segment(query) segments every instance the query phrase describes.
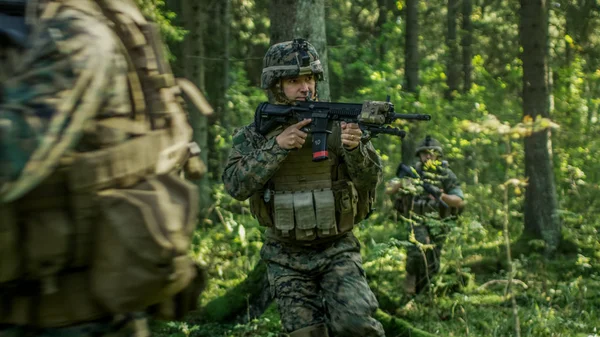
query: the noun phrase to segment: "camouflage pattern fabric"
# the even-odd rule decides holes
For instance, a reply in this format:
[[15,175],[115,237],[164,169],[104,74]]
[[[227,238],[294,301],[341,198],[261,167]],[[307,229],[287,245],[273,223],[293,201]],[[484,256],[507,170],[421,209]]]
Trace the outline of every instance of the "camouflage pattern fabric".
[[[82,148],[92,149],[100,146],[85,137],[85,127],[92,119],[102,116],[130,116],[131,108],[127,77],[128,68],[125,56],[121,51],[116,37],[105,21],[90,13],[64,8],[50,18],[39,21],[29,39],[29,46],[19,57],[7,80],[3,78],[0,106],[0,203],[8,203],[20,197],[36,186],[52,173],[65,153],[71,150]],[[0,337],[43,336],[51,337],[58,336],[86,337],[91,336],[131,336],[135,332],[145,332],[145,319],[115,324],[111,319],[102,321],[86,322],[68,327],[39,329],[33,326],[0,325]]]
[[[429,227],[424,220],[428,217],[433,217],[439,221],[439,213],[440,206],[437,201],[433,200],[426,193],[415,197],[415,203],[420,200],[425,201],[430,205],[429,213],[421,215],[423,219],[413,218],[414,222],[407,224],[409,233],[414,233],[414,237],[417,242],[427,245],[435,245],[434,247],[423,250],[416,245],[409,246],[407,249],[406,273],[416,276],[416,289],[417,293],[426,287],[430,280],[440,270],[440,259],[446,232],[443,228],[438,227],[434,229]],[[455,174],[448,168],[437,167],[431,171],[426,170],[421,171],[421,162],[416,165],[418,171],[431,183],[437,185],[441,185],[446,194],[458,196],[464,198],[460,184]]]
[[91,15],[67,8],[46,21],[42,20],[30,38],[30,48],[25,51],[16,67],[12,77],[2,83],[2,100],[0,106],[0,202],[15,200],[36,186],[56,168],[61,157],[80,142],[86,123],[98,115],[128,115],[131,109],[127,79],[127,64],[124,56],[120,52],[114,35],[106,23]]
[[283,327],[288,333],[306,327],[325,322],[335,337],[352,336],[386,336],[380,323],[370,316],[377,309],[378,303],[367,282],[360,254],[360,244],[352,233],[347,233],[337,241],[321,247],[300,247],[287,245],[275,240],[266,240],[261,251],[261,257],[267,262],[269,279],[271,290],[277,301]]
[[[233,145],[222,178],[226,189],[230,195],[239,200],[245,200],[264,186],[278,169],[282,161],[286,159],[290,150],[282,149],[277,143],[275,137],[268,139],[256,131],[256,127],[252,124],[242,128],[233,135]],[[381,160],[370,142],[360,144],[358,148],[348,151],[340,147],[331,150],[344,159],[348,167],[348,172],[357,189],[364,188],[369,189],[375,186],[379,181],[382,173]]]
[[[270,238],[264,244],[261,256],[267,263],[270,283],[278,303],[283,325],[288,332],[327,321],[330,329],[338,336],[385,336],[381,325],[370,316],[378,304],[368,286],[362,266],[359,243],[350,232],[335,238],[323,246],[299,247]],[[286,158],[289,152],[278,145],[275,137],[267,139],[256,131],[254,124],[241,128],[234,136],[232,149],[222,178],[226,189],[235,199],[245,200],[258,191],[266,184]],[[361,143],[358,148],[350,151],[344,149],[339,141],[337,147],[329,149],[346,163],[349,174],[357,189],[372,189],[379,181],[382,173],[381,160],[371,143]],[[331,135],[341,137],[338,127]]]
[[279,79],[289,77],[294,77],[307,74],[314,74],[316,81],[323,80],[323,68],[320,62],[318,54],[315,48],[305,40],[301,39],[283,42],[272,45],[267,52],[263,60],[263,69],[261,79],[261,87],[264,89],[270,89]]

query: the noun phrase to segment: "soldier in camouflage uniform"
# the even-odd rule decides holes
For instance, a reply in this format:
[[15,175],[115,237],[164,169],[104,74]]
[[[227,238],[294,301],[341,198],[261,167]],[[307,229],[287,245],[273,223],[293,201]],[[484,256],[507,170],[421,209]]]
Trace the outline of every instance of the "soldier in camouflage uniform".
[[[305,120],[297,123],[279,126],[275,131],[264,136],[257,132],[254,124],[243,127],[233,136],[233,147],[223,174],[223,181],[228,192],[239,201],[249,199],[252,213],[267,230],[261,256],[268,266],[268,276],[271,290],[277,301],[283,327],[293,337],[352,336],[385,336],[381,324],[371,316],[379,304],[368,285],[360,256],[360,244],[352,233],[353,225],[365,217],[365,209],[370,207],[374,197],[374,189],[380,178],[382,169],[380,159],[370,142],[361,142],[362,133],[357,124],[336,123],[328,139],[330,160],[312,163],[311,136],[302,129],[311,122]],[[273,103],[290,104],[297,100],[316,99],[317,81],[322,79],[323,71],[316,49],[305,40],[297,39],[271,46],[264,58],[261,86],[268,91]]]
[[[15,42],[15,48],[2,44],[0,115],[0,337],[40,336],[147,336],[146,316],[150,313],[160,317],[180,316],[188,307],[185,289],[195,277],[196,269],[187,255],[197,209],[197,192],[194,186],[180,177],[179,170],[187,164],[191,131],[180,101],[180,91],[160,52],[161,42],[145,29],[153,28],[131,0],[0,0],[0,9],[11,7],[4,14],[28,24],[20,25],[1,17],[2,39]],[[173,234],[165,232],[163,223],[168,223]],[[196,291],[188,289],[193,302]]]
[[[445,161],[440,161],[443,155],[441,144],[436,140],[428,136],[418,145],[415,154],[419,159],[414,168],[420,179],[405,178],[401,179],[395,178],[388,185],[386,191],[394,200],[395,207],[407,223],[410,236],[414,233],[415,244],[409,247],[407,251],[406,274],[404,289],[409,296],[420,292],[427,287],[432,277],[440,270],[440,256],[445,234],[443,227],[437,226],[433,228],[425,223],[430,222],[441,224],[440,220],[457,214],[464,206],[464,197],[458,180]],[[423,188],[423,183],[427,184],[428,191]]]

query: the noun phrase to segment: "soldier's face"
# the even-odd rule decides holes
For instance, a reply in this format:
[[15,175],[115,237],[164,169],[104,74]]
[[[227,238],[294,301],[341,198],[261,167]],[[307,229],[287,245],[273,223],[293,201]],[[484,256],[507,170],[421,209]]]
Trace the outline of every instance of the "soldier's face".
[[425,163],[430,160],[433,161],[437,160],[438,156],[437,155],[434,151],[421,151],[419,154],[420,159],[422,163]]
[[282,87],[284,95],[290,100],[300,100],[304,101],[308,97],[309,93],[315,94],[315,80],[313,75],[301,75],[301,76],[283,79],[282,82]]

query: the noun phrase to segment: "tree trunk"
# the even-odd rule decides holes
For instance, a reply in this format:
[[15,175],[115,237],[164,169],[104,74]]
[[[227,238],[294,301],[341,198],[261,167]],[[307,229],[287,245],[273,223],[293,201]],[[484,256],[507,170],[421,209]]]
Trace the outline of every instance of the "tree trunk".
[[269,306],[273,299],[269,287],[267,276],[266,264],[261,260],[242,282],[236,286],[228,290],[226,294],[211,301],[202,308],[199,319],[204,322],[209,322],[230,323],[234,322],[245,323],[252,319],[259,317]]
[[[168,3],[169,8],[177,14],[176,24],[180,25],[188,31],[182,43],[178,45],[174,51],[177,58],[176,66],[173,68],[177,76],[184,77],[191,81],[204,93],[206,93],[205,78],[205,66],[204,61],[205,55],[205,51],[202,32],[206,30],[204,13],[201,5],[189,0],[170,0]],[[193,129],[193,139],[200,146],[201,150],[200,157],[204,163],[208,163],[208,127],[207,118],[201,115],[193,104],[188,104],[190,123]],[[211,197],[209,180],[207,176],[195,182],[199,189],[200,217],[206,216],[205,212],[213,202]]]
[[472,47],[473,27],[471,18],[472,12],[472,0],[462,0],[462,35],[461,39],[463,66],[463,92],[468,93],[472,86],[472,72],[473,68],[472,64],[473,52]]
[[221,141],[221,128],[214,126],[227,124],[226,93],[228,88],[228,84],[230,30],[230,0],[213,1],[205,0],[187,0],[195,4],[200,3],[205,13],[206,28],[204,33],[205,62],[206,66],[205,79],[207,80],[206,91],[209,100],[213,105],[215,112],[209,119],[208,149],[208,177],[213,181],[220,181],[223,168],[229,149],[220,147]]
[[406,0],[406,34],[405,57],[405,68],[406,84],[405,91],[413,93],[417,93],[419,82],[419,46],[418,42],[419,36],[418,5],[418,0]]
[[[560,242],[561,232],[561,225],[557,210],[557,199],[551,155],[550,130],[535,133],[524,140],[525,146],[525,174],[528,179],[528,185],[526,189],[524,214],[525,222],[524,234],[525,238],[542,239],[546,244],[546,254],[555,252]],[[549,117],[549,98],[547,73],[548,59],[548,13],[547,0],[521,0],[520,25],[520,40],[523,51],[522,57],[523,65],[523,110],[524,116],[529,116],[534,119],[538,116]]]
[[[404,91],[418,95],[419,75],[419,43],[418,45],[419,33],[418,0],[406,0],[406,20],[405,55],[405,84]],[[408,129],[409,134],[402,142],[402,162],[408,165],[414,164],[414,150],[416,146],[416,140],[419,136],[418,128],[418,124],[412,124]]]
[[324,0],[274,0],[271,2],[270,13],[271,24],[270,31],[270,40],[271,44],[291,40],[295,38],[303,38],[309,41],[316,49],[320,57],[324,72],[324,81],[317,83],[319,98],[322,101],[330,101],[330,93],[328,75],[327,50]]
[[384,26],[386,22],[388,13],[390,9],[389,0],[377,0],[378,13],[378,17],[375,26],[375,36],[378,41],[378,46],[377,44],[378,49],[377,51],[380,59],[384,59],[383,58],[387,49],[386,43],[386,39],[381,37],[384,32]]
[[459,90],[460,75],[459,56],[458,58],[459,51],[457,41],[457,18],[458,4],[457,0],[448,0],[447,7],[447,27],[446,44],[448,52],[446,59],[446,66],[447,84],[448,88],[445,94],[445,98],[452,101],[455,92]]

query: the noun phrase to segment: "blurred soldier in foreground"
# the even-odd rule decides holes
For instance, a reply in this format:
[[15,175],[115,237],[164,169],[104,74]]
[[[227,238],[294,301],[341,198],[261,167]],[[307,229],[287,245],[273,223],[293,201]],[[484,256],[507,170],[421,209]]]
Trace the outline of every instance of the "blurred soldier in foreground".
[[180,87],[189,93],[194,101],[202,102],[200,94],[187,81],[177,82],[164,58],[162,45],[155,26],[146,21],[132,0],[78,0],[0,1],[1,17],[0,30],[4,42],[1,47],[3,60],[0,103],[0,336],[147,336],[146,318],[149,314],[164,318],[180,317],[195,305],[199,289],[193,282],[201,280],[195,264],[186,255],[196,222],[197,196],[195,186],[180,177],[179,172],[189,167],[191,131],[183,107]]
[[[364,218],[371,209],[376,186],[381,176],[381,161],[370,142],[361,142],[362,132],[357,124],[336,123],[328,139],[329,160],[312,162],[311,135],[303,129],[311,120],[306,120],[281,126],[264,136],[258,132],[254,123],[244,127],[233,136],[233,147],[222,177],[227,191],[238,200],[250,199],[252,213],[267,230],[267,238],[260,255],[267,264],[270,287],[277,301],[283,327],[293,337],[328,337],[330,332],[335,336],[385,336],[381,324],[371,316],[379,304],[368,285],[362,265],[359,242],[352,233],[353,226]],[[322,79],[323,72],[316,49],[305,40],[298,39],[272,45],[265,55],[261,86],[268,91],[273,104],[292,104],[298,100],[315,100],[317,92],[317,81]]]
[[[420,292],[427,287],[432,277],[439,271],[442,246],[444,241],[445,231],[439,220],[456,215],[464,205],[464,197],[457,176],[449,169],[446,161],[440,161],[443,155],[441,144],[436,140],[428,136],[418,146],[415,154],[419,159],[414,168],[401,164],[396,173],[398,177],[389,182],[385,192],[392,197],[396,209],[408,225],[409,237],[414,236],[414,245],[408,248],[406,266],[406,276],[404,288],[406,294],[413,295]],[[432,227],[435,222],[438,226]]]

